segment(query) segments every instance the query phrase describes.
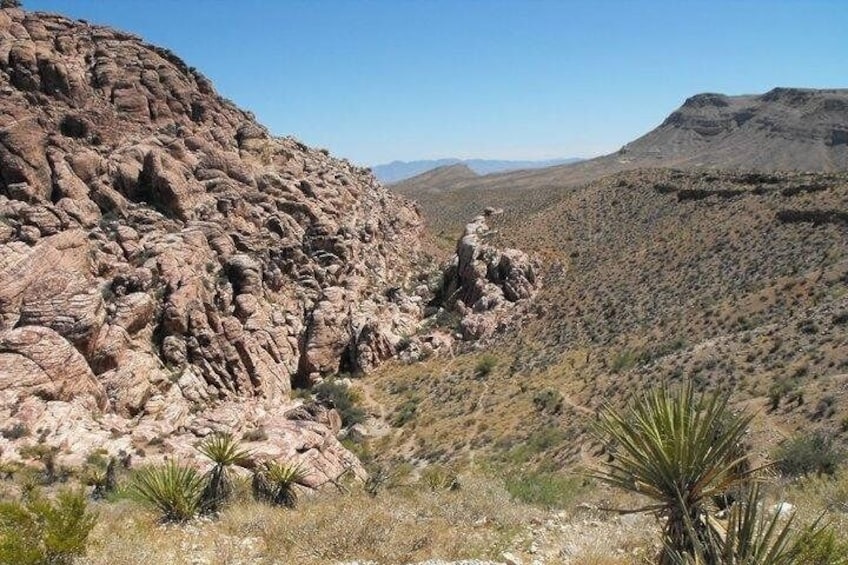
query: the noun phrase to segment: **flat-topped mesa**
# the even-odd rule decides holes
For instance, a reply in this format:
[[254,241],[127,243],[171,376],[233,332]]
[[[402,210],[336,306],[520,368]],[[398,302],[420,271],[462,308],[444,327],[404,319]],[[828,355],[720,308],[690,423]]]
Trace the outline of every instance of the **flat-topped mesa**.
[[[417,301],[388,290],[405,287],[419,252],[420,216],[412,205],[385,190],[367,171],[289,138],[274,138],[252,115],[217,95],[208,80],[168,50],[149,45],[133,35],[54,15],[0,9],[0,265],[0,375],[13,376],[0,397],[1,419],[34,427],[52,402],[80,401],[123,418],[135,418],[139,438],[195,430],[205,410],[221,403],[251,400],[260,404],[244,413],[274,419],[264,410],[287,404],[293,380],[306,384],[340,369],[366,371],[395,353],[396,342],[414,329],[422,314]],[[39,336],[56,345],[53,356],[34,352],[30,342]],[[74,371],[65,376],[49,363],[64,363],[61,348],[68,348]],[[203,429],[254,425],[225,418]],[[19,403],[32,403],[32,409],[12,416]],[[86,428],[95,436],[102,431],[95,422]]]

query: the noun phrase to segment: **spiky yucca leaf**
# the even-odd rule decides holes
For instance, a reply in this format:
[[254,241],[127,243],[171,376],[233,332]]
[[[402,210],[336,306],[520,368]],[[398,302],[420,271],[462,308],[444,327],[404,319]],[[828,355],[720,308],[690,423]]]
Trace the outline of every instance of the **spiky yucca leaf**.
[[224,466],[243,463],[251,457],[251,451],[241,448],[240,442],[227,433],[216,433],[204,439],[197,448],[200,453],[207,457],[215,464]]
[[217,513],[231,497],[233,492],[232,479],[227,469],[232,465],[241,464],[251,458],[251,452],[241,448],[239,441],[229,434],[219,433],[207,437],[197,448],[199,452],[209,458],[214,464],[213,468],[208,471],[205,476],[205,486],[201,498],[201,512],[206,513]]
[[163,521],[176,522],[183,522],[194,518],[200,511],[201,498],[204,488],[204,480],[200,473],[193,468],[182,466],[172,461],[163,466],[149,467],[140,470],[135,476],[131,485],[131,492],[145,502],[155,507],[161,513]]
[[747,464],[747,456],[740,447],[752,415],[734,415],[729,409],[727,395],[696,395],[690,384],[674,392],[662,387],[645,394],[629,410],[622,412],[609,408],[603,411],[598,427],[600,434],[612,445],[613,461],[593,473],[594,477],[611,485],[647,496],[655,501],[637,511],[654,512],[666,519],[664,535],[666,544],[673,549],[692,555],[713,553],[718,534],[708,518],[708,507],[711,497],[719,496],[748,479],[751,473]]
[[308,473],[304,467],[297,463],[289,465],[275,462],[267,462],[260,468],[255,471],[252,484],[254,496],[258,499],[276,505],[292,508],[296,506],[298,499],[297,485],[303,485]]

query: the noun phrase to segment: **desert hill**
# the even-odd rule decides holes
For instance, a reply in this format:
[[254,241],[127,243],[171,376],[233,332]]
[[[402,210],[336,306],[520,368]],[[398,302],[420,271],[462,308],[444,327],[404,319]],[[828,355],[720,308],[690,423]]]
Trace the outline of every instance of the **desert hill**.
[[224,427],[238,435],[253,429],[268,437],[261,450],[301,459],[321,476],[358,463],[335,441],[339,417],[323,408],[286,417],[292,384],[306,386],[327,373],[369,370],[394,353],[394,344],[414,328],[421,316],[420,300],[404,294],[419,248],[420,218],[414,208],[379,185],[367,171],[289,138],[273,138],[251,115],[218,96],[208,80],[169,51],[119,31],[53,15],[4,8],[0,15],[0,422],[31,434],[0,439],[3,456],[15,458],[16,447],[38,441],[61,448],[60,455],[76,462],[94,447],[141,454],[155,437],[165,451],[187,449],[196,437]]
[[848,170],[848,89],[819,90],[794,88],[777,88],[762,95],[728,96],[717,94],[699,94],[688,99],[657,128],[628,144],[616,153],[568,165],[459,179],[450,186],[440,183],[427,184],[426,179],[414,178],[392,185],[391,189],[418,201],[433,232],[451,233],[472,210],[485,206],[496,206],[506,209],[544,206],[550,194],[622,171],[650,167],[739,169],[757,171],[817,171],[828,172]]

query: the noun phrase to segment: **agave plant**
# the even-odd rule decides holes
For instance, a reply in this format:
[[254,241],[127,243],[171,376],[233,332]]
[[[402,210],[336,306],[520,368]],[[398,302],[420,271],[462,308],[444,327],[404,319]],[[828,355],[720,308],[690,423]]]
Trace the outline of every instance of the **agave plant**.
[[199,452],[211,460],[215,464],[205,475],[205,485],[201,498],[201,511],[205,513],[214,513],[219,511],[232,495],[233,490],[232,479],[229,472],[230,466],[242,463],[249,459],[251,455],[249,451],[241,448],[238,441],[229,434],[222,433],[212,435],[204,440],[197,448]]
[[612,462],[593,473],[594,477],[611,485],[649,497],[653,502],[632,512],[653,512],[665,521],[663,535],[665,547],[663,562],[675,562],[674,555],[696,556],[699,562],[718,563],[723,533],[711,515],[711,501],[746,482],[753,472],[747,463],[747,455],[740,446],[752,415],[734,415],[728,408],[728,397],[724,395],[696,395],[690,384],[674,393],[663,387],[643,395],[629,410],[622,412],[608,408],[602,412],[598,428],[600,433],[612,446]]
[[172,460],[163,466],[149,467],[142,469],[136,474],[129,490],[143,501],[153,506],[161,513],[163,522],[185,522],[197,516],[201,509],[201,499],[203,494],[205,481],[202,475],[196,470],[190,467],[182,466]]
[[257,499],[275,505],[293,508],[297,505],[298,499],[297,485],[303,485],[308,473],[300,464],[281,464],[274,462],[267,462],[254,472],[252,483],[253,496]]

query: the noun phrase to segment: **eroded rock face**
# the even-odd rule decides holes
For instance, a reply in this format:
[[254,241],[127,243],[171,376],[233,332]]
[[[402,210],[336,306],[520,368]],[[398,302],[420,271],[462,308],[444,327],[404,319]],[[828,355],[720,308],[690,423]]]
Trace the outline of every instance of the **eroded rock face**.
[[[0,357],[0,421],[24,420],[51,430],[72,425],[58,420],[94,410],[108,415],[79,424],[86,430],[73,445],[124,445],[101,431],[112,428],[132,434],[201,435],[200,429],[240,428],[226,419],[203,425],[218,408],[251,401],[268,431],[276,430],[282,437],[268,440],[280,452],[309,453],[315,467],[331,474],[348,458],[324,423],[285,423],[292,381],[306,383],[339,370],[364,371],[395,354],[399,337],[413,330],[421,316],[420,303],[390,296],[388,290],[405,286],[418,252],[421,223],[418,211],[380,186],[368,172],[288,138],[274,138],[248,114],[217,96],[208,80],[170,53],[125,33],[55,16],[0,9]],[[289,451],[287,438],[311,445]]]
[[516,307],[527,302],[532,298],[539,286],[537,275],[539,269],[535,261],[522,251],[515,249],[499,249],[485,242],[490,231],[484,215],[480,215],[467,224],[463,235],[458,242],[456,254],[443,273],[442,286],[436,301],[448,308],[454,308],[462,317],[460,325],[464,339],[482,339],[491,335],[514,314]]

